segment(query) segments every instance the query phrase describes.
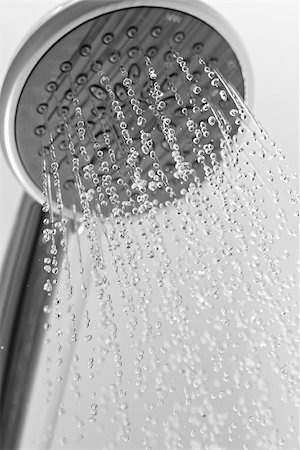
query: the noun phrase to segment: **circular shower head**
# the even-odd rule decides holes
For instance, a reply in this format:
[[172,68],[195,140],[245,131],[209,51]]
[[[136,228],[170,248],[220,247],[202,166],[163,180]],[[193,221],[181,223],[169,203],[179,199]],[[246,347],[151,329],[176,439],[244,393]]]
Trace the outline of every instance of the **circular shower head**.
[[[222,17],[204,3],[197,0],[115,0],[90,1],[68,1],[64,6],[57,8],[29,37],[12,62],[2,88],[0,108],[0,131],[2,148],[11,167],[28,192],[38,201],[42,203],[42,186],[41,161],[49,152],[49,132],[55,146],[64,204],[69,211],[74,203],[74,179],[65,127],[66,116],[73,125],[73,139],[77,139],[73,101],[75,96],[79,100],[87,133],[85,146],[87,150],[86,158],[81,162],[80,170],[83,175],[85,166],[92,163],[97,172],[101,172],[101,165],[108,157],[104,133],[109,133],[120,169],[124,166],[124,145],[110,105],[108,93],[98,79],[100,71],[109,77],[110,84],[123,111],[136,149],[141,153],[140,131],[137,127],[126,90],[122,81],[121,70],[125,68],[133,84],[136,96],[142,109],[149,109],[149,80],[144,62],[147,55],[157,73],[157,80],[164,95],[166,116],[170,117],[185,158],[199,174],[200,178],[203,174],[184,130],[186,118],[174,95],[182,89],[189,90],[172,54],[177,51],[188,64],[193,77],[193,81],[207,91],[206,96],[214,98],[215,92],[199,64],[199,57],[218,69],[250,104],[252,93],[251,72],[245,51],[238,38]],[[156,153],[162,168],[168,175],[175,192],[180,197],[183,185],[174,176],[174,164],[171,153],[155,115],[148,115],[146,131],[151,133]],[[145,177],[149,176],[151,160],[140,155],[139,164]],[[104,154],[102,162],[97,159],[93,146],[95,142]],[[163,201],[163,193],[150,191],[152,197]],[[220,100],[218,106],[225,110],[230,106]],[[125,187],[117,186],[119,191]]]

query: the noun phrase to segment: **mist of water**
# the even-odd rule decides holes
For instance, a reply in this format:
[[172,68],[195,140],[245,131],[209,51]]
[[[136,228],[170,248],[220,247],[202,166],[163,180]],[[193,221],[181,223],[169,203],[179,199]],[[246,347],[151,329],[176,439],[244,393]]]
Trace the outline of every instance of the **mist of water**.
[[[218,70],[199,58],[198,65],[214,93],[208,95],[178,51],[170,50],[179,78],[175,83],[169,75],[167,89],[159,85],[157,69],[147,55],[144,59],[144,70],[148,73],[149,93],[146,103],[137,97],[135,83],[120,62],[120,72],[126,105],[131,108],[130,123],[106,73],[99,69],[99,84],[108,99],[97,119],[103,128],[101,143],[93,134],[75,89],[70,115],[62,114],[71,170],[74,177],[74,203],[71,213],[75,220],[74,234],[68,232],[70,212],[64,205],[54,139],[49,129],[49,153],[43,155],[42,162],[45,258],[42,266],[49,276],[44,288],[49,294],[49,304],[45,309],[46,343],[55,342],[56,352],[49,355],[47,403],[51,403],[60,384],[64,382],[64,390],[54,423],[56,428],[54,443],[70,448],[138,449],[291,449],[297,447],[297,409],[299,405],[299,334],[297,292],[297,242],[298,203],[297,176],[287,164],[284,151],[276,145],[257,121],[239,94]],[[184,125],[180,130],[176,129],[166,107],[170,96],[176,100]],[[172,162],[172,170],[167,170],[157,152],[159,135]],[[64,345],[71,352],[72,360],[64,360]],[[63,255],[63,266],[58,265],[57,252]],[[219,105],[221,100],[227,107],[222,110]],[[193,154],[193,162],[186,154]]]

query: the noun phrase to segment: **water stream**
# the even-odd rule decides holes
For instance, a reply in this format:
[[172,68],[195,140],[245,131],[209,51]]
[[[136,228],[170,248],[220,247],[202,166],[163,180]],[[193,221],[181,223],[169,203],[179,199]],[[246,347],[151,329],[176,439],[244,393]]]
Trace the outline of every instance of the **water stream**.
[[[119,60],[122,98],[114,92],[109,75],[99,68],[98,75],[103,101],[96,118],[102,129],[101,139],[95,136],[85,115],[85,109],[71,77],[72,107],[67,115],[58,99],[67,145],[67,155],[73,178],[73,217],[77,217],[73,235],[67,232],[70,213],[64,205],[53,130],[48,129],[50,151],[42,155],[44,229],[45,255],[42,268],[50,275],[44,287],[49,294],[49,307],[45,308],[46,345],[54,342],[56,350],[48,355],[48,405],[57,400],[57,393],[63,383],[58,408],[45,438],[53,447],[117,449],[263,449],[297,449],[299,393],[299,332],[297,248],[298,201],[297,176],[287,164],[284,151],[275,144],[255,118],[239,94],[217,69],[198,58],[200,76],[212,89],[208,93],[177,50],[170,47],[170,69],[154,67],[151,57],[144,55],[144,69],[148,78],[147,98],[138,98],[135,81]],[[169,98],[177,103],[181,126],[177,128],[168,109]],[[166,71],[167,86],[159,85],[159,70]],[[57,262],[57,252],[64,254],[62,267]],[[167,166],[163,159],[167,153],[169,158]],[[95,101],[88,91],[89,103]],[[220,100],[227,108],[220,109]]]

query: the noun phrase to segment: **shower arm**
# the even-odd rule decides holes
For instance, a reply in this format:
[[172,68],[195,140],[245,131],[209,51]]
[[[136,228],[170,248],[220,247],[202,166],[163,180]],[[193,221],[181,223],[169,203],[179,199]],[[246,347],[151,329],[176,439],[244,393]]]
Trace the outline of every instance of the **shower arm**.
[[43,281],[43,274],[41,274],[39,261],[42,257],[43,250],[39,242],[42,221],[42,217],[40,205],[32,200],[28,195],[24,193],[19,209],[17,219],[13,228],[10,242],[5,257],[5,261],[0,281],[1,300],[0,309],[0,331],[1,353],[0,380],[2,448],[14,448],[20,429],[20,424],[24,413],[35,357],[38,353],[38,348],[41,342],[41,317],[44,300],[41,296]]

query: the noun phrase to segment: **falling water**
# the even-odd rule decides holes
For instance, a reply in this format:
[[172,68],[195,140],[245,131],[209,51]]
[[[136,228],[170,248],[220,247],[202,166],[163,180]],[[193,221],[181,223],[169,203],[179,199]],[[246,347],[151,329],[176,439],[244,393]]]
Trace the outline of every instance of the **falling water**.
[[[102,67],[97,67],[101,107],[97,106],[89,90],[85,93],[93,106],[102,132],[97,138],[90,126],[70,72],[66,69],[71,89],[72,106],[68,112],[56,98],[62,122],[73,186],[73,207],[71,213],[64,205],[53,132],[48,126],[49,150],[42,152],[42,166],[45,257],[42,266],[49,276],[43,289],[55,300],[45,307],[46,343],[56,342],[55,354],[48,354],[47,404],[52,404],[62,388],[52,425],[45,432],[45,439],[69,448],[134,449],[276,449],[297,447],[297,408],[299,404],[299,354],[296,258],[298,209],[297,176],[288,168],[284,154],[254,117],[236,90],[219,72],[196,55],[201,81],[178,50],[170,48],[170,70],[156,67],[140,45],[148,84],[147,97],[140,99],[136,90],[137,81],[123,65],[117,51],[112,52],[119,66],[120,82],[118,96]],[[177,129],[167,107],[170,97],[177,104],[182,126]],[[159,70],[166,70],[166,86],[159,85]],[[157,142],[163,142],[164,153],[157,154]],[[167,153],[171,159],[167,166],[161,162]],[[58,263],[58,254],[62,254],[63,264]],[[221,110],[220,101],[227,106]]]

